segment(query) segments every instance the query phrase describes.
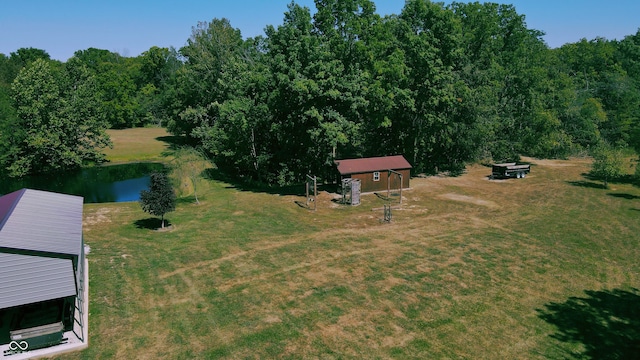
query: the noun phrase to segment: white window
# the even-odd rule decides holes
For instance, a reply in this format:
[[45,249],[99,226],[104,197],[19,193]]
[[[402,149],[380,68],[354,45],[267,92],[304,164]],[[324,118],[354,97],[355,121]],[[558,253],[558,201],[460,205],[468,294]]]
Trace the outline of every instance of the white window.
[[380,179],[380,172],[374,172],[373,175],[373,181],[379,181]]

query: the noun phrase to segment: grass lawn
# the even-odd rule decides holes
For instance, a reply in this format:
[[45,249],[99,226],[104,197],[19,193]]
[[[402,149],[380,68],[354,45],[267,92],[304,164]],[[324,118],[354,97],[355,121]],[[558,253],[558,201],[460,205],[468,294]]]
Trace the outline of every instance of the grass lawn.
[[106,130],[113,143],[113,148],[106,148],[104,151],[110,163],[142,162],[145,161],[165,161],[167,152],[170,151],[170,146],[177,137],[172,136],[163,128],[136,128],[132,129],[112,130]]
[[[589,170],[589,160],[575,159],[564,161],[533,160],[532,172],[526,179],[486,180],[491,168],[474,165],[461,177],[412,178],[401,209],[394,209],[392,223],[382,223],[382,198],[364,194],[358,207],[336,205],[329,193],[320,193],[315,213],[298,205],[305,197],[243,190],[225,182],[203,179],[198,186],[199,206],[188,196],[180,199],[176,211],[167,215],[171,228],[167,231],[154,230],[155,222],[134,203],[84,205],[84,240],[90,247],[90,292],[89,349],[60,359],[163,359],[272,358],[372,359],[376,358],[419,359],[539,359],[632,358],[640,349],[640,189],[629,184],[613,184],[606,190],[581,175]],[[166,147],[162,135],[137,133],[133,153],[144,153],[146,159],[161,159]],[[127,147],[132,142],[118,137],[128,131],[111,133],[116,145],[109,157],[132,160]]]

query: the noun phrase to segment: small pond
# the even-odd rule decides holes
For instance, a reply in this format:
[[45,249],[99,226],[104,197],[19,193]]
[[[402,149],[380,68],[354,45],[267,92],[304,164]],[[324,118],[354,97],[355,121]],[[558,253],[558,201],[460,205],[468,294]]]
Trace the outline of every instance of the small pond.
[[50,174],[26,177],[21,179],[3,179],[0,183],[0,196],[23,188],[27,188],[76,195],[84,197],[84,203],[95,203],[118,202],[139,201],[140,191],[149,188],[149,174],[155,171],[164,171],[164,165],[157,163],[131,163],[133,164],[111,165],[88,168],[57,174]]

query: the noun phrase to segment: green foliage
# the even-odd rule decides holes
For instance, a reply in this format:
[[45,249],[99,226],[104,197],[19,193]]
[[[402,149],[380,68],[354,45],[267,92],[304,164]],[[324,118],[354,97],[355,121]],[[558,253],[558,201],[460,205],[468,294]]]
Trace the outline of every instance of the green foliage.
[[100,103],[109,127],[118,129],[142,126],[149,124],[161,124],[167,122],[171,92],[169,88],[175,73],[180,66],[176,52],[167,48],[159,48],[154,46],[136,58],[126,58],[110,51],[92,48],[75,52],[74,58],[87,67],[91,74],[95,76],[97,89],[95,96]]
[[54,70],[46,60],[37,59],[22,69],[13,82],[12,87],[12,95],[16,116],[5,119],[0,144],[3,148],[1,162],[11,176],[23,176],[27,174],[47,172],[77,168],[87,162],[100,162],[105,158],[100,149],[110,145],[109,136],[104,132],[106,125],[101,116],[99,105],[94,99],[95,87],[94,81],[85,68],[73,62],[69,62],[62,70]]
[[614,148],[605,143],[602,143],[593,150],[592,153],[594,160],[590,174],[595,177],[602,180],[605,188],[608,188],[608,182],[613,179],[625,174],[625,166],[626,164],[624,152],[620,149]]
[[601,138],[599,126],[606,121],[607,115],[602,106],[601,102],[596,98],[588,98],[581,102],[577,102],[573,104],[568,108],[564,117],[563,127],[568,135],[572,137],[573,142],[577,145],[587,148],[593,147],[599,143]]
[[[414,173],[434,173],[440,171],[461,171],[467,162],[516,160],[520,155],[561,158],[590,151],[602,141],[621,147],[640,149],[640,32],[615,42],[599,38],[564,45],[557,49],[549,49],[542,39],[543,32],[527,27],[525,15],[518,13],[513,5],[490,3],[437,3],[426,0],[408,0],[399,14],[379,17],[372,0],[315,0],[316,12],[291,2],[280,26],[267,26],[264,37],[244,39],[227,18],[198,23],[181,49],[152,47],[136,58],[126,58],[110,51],[91,48],[77,52],[70,61],[87,69],[94,91],[82,101],[113,129],[164,124],[173,135],[185,135],[187,144],[201,148],[222,171],[252,181],[283,185],[302,181],[309,172],[331,182],[334,159],[403,154],[412,164]],[[47,52],[36,49],[20,49],[9,57],[0,56],[0,135],[16,123],[17,105],[7,101],[10,85],[20,70],[39,59],[48,61],[54,74],[69,72],[69,67],[49,60]],[[5,157],[15,155],[13,142],[0,141]],[[55,75],[55,83],[68,75]]]
[[585,41],[550,51],[541,38],[544,33],[527,28],[524,15],[518,14],[512,5],[468,3],[439,4],[424,0],[407,1],[400,15],[381,18],[370,0],[317,0],[315,15],[307,8],[291,3],[280,26],[267,26],[265,38],[243,40],[226,18],[198,24],[181,53],[186,61],[175,77],[176,93],[169,128],[174,134],[184,134],[206,151],[220,169],[244,178],[280,185],[301,181],[305,174],[312,173],[331,180],[334,158],[404,154],[413,165],[414,172],[459,171],[468,162],[480,159],[513,160],[522,155],[561,158],[596,145],[603,138],[617,144],[634,142],[638,87],[624,69],[634,69],[635,38],[626,40],[624,49],[616,53],[616,43],[600,39]]
[[161,217],[162,228],[164,228],[164,215],[167,213],[175,210],[176,198],[173,188],[165,172],[154,172],[150,174],[150,185],[149,190],[142,190],[140,194],[140,198],[139,202],[142,208],[142,210],[152,215]]
[[588,100],[592,99],[600,104],[605,117],[601,115],[595,116],[587,115],[585,126],[590,134],[596,125],[603,139],[612,144],[626,146],[632,140],[630,134],[640,115],[640,78],[635,63],[634,56],[637,52],[634,37],[630,36],[620,43],[599,38],[589,41],[585,39],[573,44],[568,44],[555,51],[560,61],[558,67],[572,79],[575,88],[577,104],[583,104]]
[[[172,160],[171,165],[181,191],[183,187],[188,187],[188,184],[193,192],[196,204],[199,204],[198,194],[197,190],[199,181],[204,171],[209,167],[210,163],[206,157],[197,149],[190,147],[182,147],[173,152],[174,161]],[[185,179],[189,184],[184,183]]]

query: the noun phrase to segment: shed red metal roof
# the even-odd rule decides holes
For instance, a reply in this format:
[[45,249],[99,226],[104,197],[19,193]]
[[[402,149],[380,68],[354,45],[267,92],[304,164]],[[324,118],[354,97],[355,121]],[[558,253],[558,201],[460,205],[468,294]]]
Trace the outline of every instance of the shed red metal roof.
[[334,161],[340,174],[342,175],[378,171],[390,170],[409,169],[412,167],[406,159],[401,155],[394,155],[396,156],[374,157],[368,158],[350,159],[336,160]]

